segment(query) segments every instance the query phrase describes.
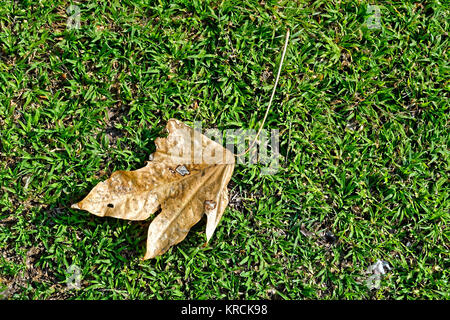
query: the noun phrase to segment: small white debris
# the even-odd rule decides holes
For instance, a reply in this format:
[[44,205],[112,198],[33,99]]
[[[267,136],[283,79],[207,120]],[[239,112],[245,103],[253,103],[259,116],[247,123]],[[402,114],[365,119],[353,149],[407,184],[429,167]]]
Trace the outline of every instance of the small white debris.
[[176,172],[183,176],[189,174],[190,174],[190,173],[184,165],[181,165],[176,168]]
[[205,211],[211,211],[215,209],[216,207],[216,202],[214,201],[206,200],[204,204],[205,204]]
[[382,275],[386,274],[386,272],[391,270],[391,268],[388,262],[380,260],[377,260],[374,264],[370,265],[366,271],[366,273],[372,273],[376,275]]
[[380,288],[380,283],[382,276],[392,269],[388,262],[380,260],[377,260],[376,262],[368,267],[366,271],[366,274],[372,274],[367,278],[366,283],[367,287],[371,290]]

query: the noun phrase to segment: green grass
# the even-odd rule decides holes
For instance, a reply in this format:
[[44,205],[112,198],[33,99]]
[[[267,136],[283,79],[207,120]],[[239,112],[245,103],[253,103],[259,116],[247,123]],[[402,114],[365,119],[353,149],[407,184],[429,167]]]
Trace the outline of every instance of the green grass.
[[[368,29],[365,25],[368,1],[338,1],[163,1],[150,4],[142,0],[80,2],[81,29],[66,28],[68,1],[2,1],[0,12],[0,293],[7,299],[264,299],[449,299],[449,290],[449,54],[449,4],[444,1],[371,1],[381,9],[381,29]],[[281,167],[275,175],[260,176],[260,166],[237,165],[230,186],[233,199],[209,245],[203,248],[205,222],[198,223],[185,240],[157,259],[142,261],[148,222],[131,222],[110,218],[101,218],[69,208],[114,171],[142,168],[168,119],[174,117],[190,125],[200,120],[204,128],[258,128],[267,105],[287,28],[292,34],[277,93],[265,127],[280,130]],[[387,261],[393,268],[383,279],[379,289],[367,289],[365,270],[378,259]],[[66,288],[67,268],[74,263],[82,270],[81,290]]]

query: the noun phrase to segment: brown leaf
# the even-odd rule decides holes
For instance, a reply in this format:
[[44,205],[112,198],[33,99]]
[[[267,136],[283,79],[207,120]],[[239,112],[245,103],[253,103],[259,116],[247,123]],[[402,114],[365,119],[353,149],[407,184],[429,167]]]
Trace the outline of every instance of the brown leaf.
[[158,138],[155,142],[157,149],[145,167],[134,171],[115,171],[108,180],[100,183],[80,202],[71,207],[88,211],[98,216],[106,216],[130,220],[145,220],[161,207],[161,212],[152,222],[149,226],[145,259],[153,258],[164,253],[172,246],[182,241],[186,236],[190,229],[194,225],[202,218],[203,214],[207,215],[206,237],[208,242],[216,228],[228,203],[228,196],[227,185],[233,173],[235,161],[232,153],[217,143],[175,119],[170,119],[166,128],[169,133],[168,138]]

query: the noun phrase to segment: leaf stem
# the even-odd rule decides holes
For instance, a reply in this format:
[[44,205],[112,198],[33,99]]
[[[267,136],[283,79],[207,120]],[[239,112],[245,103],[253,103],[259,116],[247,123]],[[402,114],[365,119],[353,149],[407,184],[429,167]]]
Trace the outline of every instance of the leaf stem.
[[251,150],[258,139],[268,115],[269,111],[271,107],[278,83],[286,52],[289,40],[290,32],[289,28],[286,34],[286,38],[285,43],[282,54],[275,82],[269,102],[269,104],[267,108],[263,119],[260,127],[253,141],[249,146],[247,150],[239,154],[235,155],[235,157],[239,157],[243,155],[244,155]]

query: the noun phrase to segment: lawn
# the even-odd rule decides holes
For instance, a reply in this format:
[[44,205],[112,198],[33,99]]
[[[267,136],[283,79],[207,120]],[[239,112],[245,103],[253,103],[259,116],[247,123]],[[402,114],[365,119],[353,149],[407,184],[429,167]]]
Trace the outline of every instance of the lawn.
[[[449,106],[449,4],[445,1],[203,1],[7,1],[0,6],[0,297],[6,299],[449,299]],[[268,105],[288,28],[291,35],[276,94],[264,128],[280,130],[280,167],[273,175],[261,175],[262,165],[237,164],[229,186],[230,203],[211,241],[205,246],[205,220],[196,225],[182,242],[155,259],[142,260],[150,220],[139,222],[97,217],[87,212],[69,208],[117,170],[134,170],[144,166],[169,118],[175,118],[189,125],[200,120],[204,129],[258,129]],[[375,288],[368,287],[366,269],[380,259],[391,266]],[[68,286],[79,271],[79,287]]]

